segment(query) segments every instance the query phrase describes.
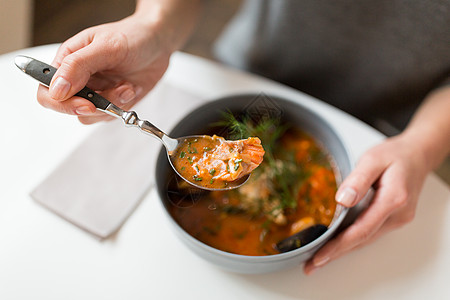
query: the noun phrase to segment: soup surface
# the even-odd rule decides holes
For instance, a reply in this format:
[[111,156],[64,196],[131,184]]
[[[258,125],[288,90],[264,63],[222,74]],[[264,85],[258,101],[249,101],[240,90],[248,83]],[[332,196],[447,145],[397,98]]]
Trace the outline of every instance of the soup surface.
[[182,228],[195,238],[215,248],[232,253],[256,256],[277,254],[276,243],[314,224],[322,224],[328,226],[332,221],[336,207],[334,198],[337,187],[332,159],[327,153],[313,138],[296,128],[279,124],[272,120],[264,121],[269,124],[253,124],[247,120],[239,121],[233,118],[232,122],[239,122],[246,131],[240,132],[238,138],[250,136],[259,136],[266,151],[264,160],[258,168],[254,170],[248,182],[238,189],[227,191],[217,191],[211,192],[193,189],[182,180],[171,180],[168,187],[169,211]]

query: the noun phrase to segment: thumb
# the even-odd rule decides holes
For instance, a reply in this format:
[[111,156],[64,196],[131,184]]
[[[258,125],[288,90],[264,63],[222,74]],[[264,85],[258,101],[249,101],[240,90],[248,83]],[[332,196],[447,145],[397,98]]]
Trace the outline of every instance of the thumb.
[[336,194],[336,201],[340,204],[347,207],[352,207],[362,200],[370,188],[378,179],[386,168],[386,164],[383,162],[381,157],[366,153],[366,154],[362,156],[356,167],[340,186]]
[[74,95],[82,89],[87,83],[92,75],[97,72],[112,68],[123,59],[125,51],[124,52],[125,43],[117,43],[112,47],[108,47],[108,42],[100,41],[92,41],[90,44],[74,52],[69,54],[63,58],[57,71],[53,77],[49,89],[49,96],[55,100],[66,100]]

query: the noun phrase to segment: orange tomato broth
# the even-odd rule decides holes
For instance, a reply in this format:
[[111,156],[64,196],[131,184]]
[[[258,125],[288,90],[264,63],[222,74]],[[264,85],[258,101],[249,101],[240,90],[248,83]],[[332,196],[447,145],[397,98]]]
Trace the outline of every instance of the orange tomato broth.
[[216,174],[210,173],[208,169],[207,172],[202,172],[200,176],[199,174],[201,170],[196,171],[193,167],[193,163],[203,156],[204,152],[210,152],[220,144],[219,140],[213,139],[207,136],[202,137],[198,137],[187,139],[186,138],[174,154],[172,161],[176,170],[187,180],[197,185],[209,188],[227,188],[228,182],[212,178]]
[[[285,208],[284,212],[287,222],[283,225],[276,224],[263,214],[258,215],[224,210],[224,207],[238,207],[242,200],[238,191],[201,192],[192,196],[196,199],[192,205],[183,206],[170,204],[169,211],[179,225],[192,236],[204,243],[213,247],[227,252],[244,255],[256,256],[271,255],[279,253],[274,245],[292,234],[292,229],[296,222],[305,218],[312,220],[312,224],[322,224],[328,226],[332,221],[336,208],[334,198],[337,188],[333,162],[330,156],[307,134],[297,129],[290,129],[284,133],[279,142],[278,152],[274,151],[274,156],[290,150],[295,156],[295,162],[309,174],[298,189],[297,198],[297,206],[293,208]],[[263,161],[260,167],[267,162]]]

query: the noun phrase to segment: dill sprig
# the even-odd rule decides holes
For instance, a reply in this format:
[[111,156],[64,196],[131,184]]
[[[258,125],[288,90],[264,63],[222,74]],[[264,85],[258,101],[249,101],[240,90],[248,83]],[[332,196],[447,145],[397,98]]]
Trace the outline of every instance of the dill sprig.
[[[294,208],[297,206],[297,199],[298,191],[303,181],[309,176],[302,167],[297,164],[295,160],[294,153],[287,153],[281,149],[278,142],[282,135],[291,127],[287,124],[283,124],[277,119],[266,118],[259,120],[256,124],[249,116],[243,115],[238,120],[230,111],[222,113],[224,120],[213,125],[227,128],[229,132],[228,138],[235,139],[244,139],[250,137],[260,137],[262,145],[265,150],[264,161],[254,172],[256,177],[264,173],[269,174],[269,178],[272,182],[271,193],[270,199],[280,199],[281,209]],[[282,152],[283,157],[275,157]]]
[[266,152],[266,155],[273,158],[273,153],[275,149],[276,141],[280,139],[283,134],[290,126],[286,124],[281,124],[280,120],[271,118],[264,118],[256,123],[247,115],[241,115],[238,119],[234,114],[229,111],[222,112],[223,120],[215,123],[213,125],[227,128],[229,132],[228,137],[230,139],[245,139],[251,137],[256,137],[260,138],[262,145]]

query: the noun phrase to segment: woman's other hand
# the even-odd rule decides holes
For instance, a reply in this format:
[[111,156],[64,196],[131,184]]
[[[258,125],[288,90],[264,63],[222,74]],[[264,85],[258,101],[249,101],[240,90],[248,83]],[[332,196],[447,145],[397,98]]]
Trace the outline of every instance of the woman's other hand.
[[336,194],[336,201],[346,207],[352,207],[361,200],[372,186],[375,191],[371,204],[357,219],[354,223],[326,244],[304,265],[304,272],[309,275],[316,269],[325,265],[331,261],[372,242],[381,236],[412,221],[414,218],[419,195],[427,175],[443,161],[450,152],[450,120],[447,115],[450,110],[450,87],[443,87],[430,94],[419,109],[405,131],[399,135],[388,139],[364,154],[353,171],[343,182]]

